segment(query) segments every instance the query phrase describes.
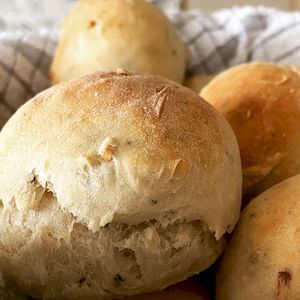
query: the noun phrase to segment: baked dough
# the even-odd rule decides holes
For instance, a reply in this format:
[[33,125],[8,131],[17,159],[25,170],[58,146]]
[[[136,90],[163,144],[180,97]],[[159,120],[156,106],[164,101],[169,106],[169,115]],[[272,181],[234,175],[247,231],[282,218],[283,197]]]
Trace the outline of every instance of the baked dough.
[[194,281],[192,278],[188,280],[184,281],[167,288],[167,289],[163,291],[159,291],[149,294],[144,294],[131,297],[127,298],[124,298],[124,300],[212,300],[208,293],[207,289],[198,281]]
[[138,296],[131,297],[125,300],[204,300],[208,299],[201,296],[202,295],[197,295],[197,294],[185,291],[179,290],[175,290],[173,291],[167,291],[157,292],[150,294],[145,294]]
[[198,94],[202,89],[217,75],[198,75],[194,76],[190,76],[185,78],[184,82],[184,86],[188,87],[189,88]]
[[184,79],[186,60],[186,50],[174,26],[162,12],[153,5],[143,0],[81,0],[65,19],[62,26],[58,45],[51,68],[50,76],[53,83],[57,83],[75,77],[87,74],[96,71],[112,71],[118,68],[124,68],[132,71],[157,74],[161,75],[181,83]]
[[104,74],[97,73],[58,85],[40,94],[20,108],[4,127],[0,134],[0,258],[0,271],[23,292],[37,298],[54,299],[108,299],[160,290],[209,267],[223,251],[225,242],[223,235],[233,229],[239,217],[241,197],[241,167],[237,143],[231,128],[219,113],[196,94],[180,85],[158,76],[134,74],[120,70],[116,73]]
[[257,195],[273,185],[300,172],[300,105],[300,84],[299,69],[291,66],[281,66],[272,64],[255,62],[234,67],[222,73],[213,79],[201,92],[201,96],[221,112],[230,124],[235,133],[240,147],[243,171],[243,193],[249,197]]
[[251,300],[255,299],[272,300],[289,300],[300,299],[300,267],[299,269],[300,255],[299,249],[300,241],[300,174],[278,184],[269,189],[251,201],[251,202],[244,210],[238,225],[234,232],[233,236],[226,251],[219,270],[217,278],[217,300]]

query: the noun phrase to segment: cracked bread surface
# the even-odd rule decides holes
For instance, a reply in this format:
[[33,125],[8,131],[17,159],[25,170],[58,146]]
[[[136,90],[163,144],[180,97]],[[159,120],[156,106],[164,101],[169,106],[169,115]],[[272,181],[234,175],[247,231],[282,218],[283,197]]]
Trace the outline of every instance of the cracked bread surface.
[[23,292],[35,297],[49,299],[109,299],[159,290],[209,267],[222,252],[225,244],[223,235],[232,230],[239,216],[241,197],[241,168],[238,148],[234,135],[223,117],[197,95],[178,84],[158,76],[135,74],[120,70],[109,74],[97,73],[58,85],[40,94],[23,106],[4,127],[0,135],[0,221],[2,229],[0,233],[0,270],[8,282],[13,282]]

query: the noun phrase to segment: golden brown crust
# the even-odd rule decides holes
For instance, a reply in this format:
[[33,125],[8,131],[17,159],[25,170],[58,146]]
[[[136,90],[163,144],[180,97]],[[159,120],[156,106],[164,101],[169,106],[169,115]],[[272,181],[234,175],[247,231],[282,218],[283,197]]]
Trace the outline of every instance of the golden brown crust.
[[191,279],[189,280],[183,281],[176,284],[167,288],[166,290],[160,291],[154,292],[156,293],[138,295],[134,297],[124,298],[124,300],[212,300],[206,288],[200,283]]
[[126,299],[127,300],[184,300],[204,300],[209,299],[196,294],[190,292],[179,290],[176,290],[172,291],[168,291],[156,292],[152,294],[145,294],[133,297]]
[[240,147],[244,177],[243,188],[244,193],[258,194],[267,188],[286,178],[296,174],[300,171],[300,161],[297,154],[300,147],[300,134],[298,129],[300,125],[300,111],[299,107],[300,95],[300,80],[299,75],[295,68],[262,63],[251,63],[231,68],[218,76],[202,90],[201,95],[223,114],[234,130]]
[[81,0],[64,20],[60,35],[59,43],[53,60],[50,72],[50,78],[53,83],[57,83],[69,79],[97,71],[110,71],[119,68],[125,68],[137,72],[158,74],[182,83],[185,72],[186,51],[174,26],[158,8],[144,0]]
[[225,299],[238,300],[262,299],[266,300],[299,299],[300,295],[299,281],[300,277],[299,267],[300,219],[299,214],[300,204],[299,200],[300,194],[300,174],[278,184],[269,189],[251,201],[251,202],[244,210],[238,225],[235,231],[223,258],[217,279],[217,299],[221,300]]
[[120,70],[109,74],[97,73],[58,85],[40,94],[20,108],[4,127],[0,135],[0,195],[3,205],[0,209],[0,227],[5,228],[0,234],[0,268],[8,278],[12,278],[21,289],[38,298],[81,299],[108,299],[118,296],[139,294],[161,289],[200,271],[211,265],[221,253],[224,247],[224,233],[232,230],[239,216],[241,191],[241,168],[238,147],[232,131],[222,116],[196,94],[180,85],[158,76],[135,74]]
[[[210,203],[202,204],[202,214],[209,217],[208,223],[221,235],[227,230],[218,226],[225,220],[237,219],[239,207],[236,203],[240,181],[239,175],[237,149],[230,129],[219,114],[203,101],[199,100],[198,96],[181,86],[159,77],[120,73],[95,74],[58,86],[39,95],[19,110],[12,120],[3,130],[2,137],[14,152],[18,149],[25,154],[30,154],[25,140],[30,138],[32,130],[35,136],[34,141],[29,143],[53,153],[58,160],[57,153],[61,153],[73,160],[72,172],[79,172],[78,167],[86,167],[84,161],[99,156],[99,150],[107,138],[113,138],[117,149],[115,155],[120,160],[131,161],[130,173],[133,181],[127,183],[129,189],[137,190],[150,188],[153,184],[158,184],[167,193],[173,190],[183,192],[184,182],[188,182],[194,171],[193,165],[201,165],[201,172],[210,173],[220,176],[221,170],[216,170],[216,165],[222,162],[225,172],[233,172],[228,181],[229,187],[234,186],[234,194],[229,202],[231,206],[220,212],[219,219],[209,210]],[[74,214],[94,228],[98,228],[113,220],[105,207],[101,208],[103,220],[96,224],[91,224],[91,217],[95,212],[78,210],[77,204],[69,201],[62,206],[70,209]],[[137,182],[133,178],[142,176],[143,165],[148,172],[158,173],[151,179]],[[139,210],[139,218],[143,220],[142,207],[136,206],[136,214]],[[174,206],[185,206],[182,211],[193,209],[179,203]],[[57,173],[55,164],[49,163],[53,172]],[[34,168],[32,162],[26,161],[27,167]],[[12,139],[12,134],[21,135],[19,139]],[[95,124],[101,124],[101,131]],[[20,139],[24,142],[24,146],[19,143]],[[45,121],[45,115],[50,116]],[[162,202],[162,207],[168,207]],[[122,210],[117,215],[122,216]],[[81,192],[85,193],[82,185]],[[203,186],[207,182],[203,179]],[[229,228],[233,228],[233,221]],[[78,160],[78,166],[74,165]],[[159,162],[165,162],[161,166]],[[70,180],[70,186],[74,186]]]
[[185,86],[198,94],[199,94],[202,89],[203,88],[216,76],[214,75],[198,75],[194,76],[186,77],[183,84]]

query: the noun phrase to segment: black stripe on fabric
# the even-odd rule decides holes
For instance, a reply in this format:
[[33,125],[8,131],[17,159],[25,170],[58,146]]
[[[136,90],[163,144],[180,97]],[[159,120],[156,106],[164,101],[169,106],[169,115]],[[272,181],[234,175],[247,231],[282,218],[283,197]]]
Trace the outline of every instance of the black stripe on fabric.
[[[16,43],[15,42],[13,46],[11,46],[14,51],[14,60],[12,66],[13,70],[15,68],[17,61],[18,53],[20,46],[20,40],[18,39]],[[2,88],[3,97],[4,99],[6,94],[11,78],[11,74],[12,73],[8,72],[9,75],[3,89]],[[7,68],[3,66],[3,67],[7,72]],[[0,62],[2,66],[2,61],[0,61]],[[9,46],[9,43],[8,44]]]
[[[0,65],[4,68],[7,73],[9,73],[10,79],[10,81],[12,77],[13,78],[17,79],[19,83],[23,86],[27,94],[29,94],[31,96],[35,95],[34,94],[32,90],[30,85],[19,76],[14,70],[14,68],[12,68],[12,69],[7,66],[2,62],[0,62]],[[4,94],[4,90],[3,89],[4,98],[7,90],[7,87]]]
[[[221,24],[217,24],[213,27],[207,27],[203,26],[203,29],[197,33],[197,34],[192,37],[185,43],[188,47],[192,45],[205,33],[211,33],[222,30],[224,29],[226,25],[230,18],[231,17],[227,17],[223,23]],[[212,23],[215,22],[213,18],[212,20],[211,16],[210,19]]]
[[[27,43],[22,43],[19,39],[18,44],[25,46],[23,47],[18,46],[18,52],[24,56],[29,62],[35,66],[37,65],[41,58],[42,61],[44,57],[48,57],[49,61],[51,61],[51,59],[50,57],[45,51],[38,48],[32,45]],[[45,49],[46,45],[50,42],[49,39],[43,39],[43,49]],[[6,44],[12,47],[13,48],[15,47],[15,43],[7,41]],[[35,54],[34,59],[33,57],[33,53]]]
[[4,95],[0,90],[0,102],[12,113],[16,112],[15,111],[15,110],[10,104],[5,101]]
[[281,60],[293,55],[294,54],[299,51],[300,47],[300,45],[298,45],[296,46],[284,53],[277,57],[272,61],[277,62],[281,61]]
[[[46,55],[45,51],[42,51],[40,50],[39,56],[30,75],[28,82],[31,83],[32,83],[33,79],[43,60]],[[47,39],[44,39],[43,44],[43,49],[46,49],[46,47],[48,44],[48,43]],[[47,73],[46,76],[48,75]],[[34,48],[33,46],[32,48]]]
[[[214,55],[222,53],[221,49],[227,48],[228,46],[229,45],[234,42],[236,44],[238,41],[238,37],[236,36],[234,36],[228,40],[222,45],[216,47],[214,51],[213,51],[208,55],[204,58],[202,59],[200,63],[190,68],[187,74],[190,76],[200,73],[198,71],[202,69],[203,68],[205,68],[205,74],[215,74],[215,70],[210,70],[210,69],[207,65],[207,63]],[[225,59],[228,60],[228,55],[225,55]],[[227,67],[226,63],[223,67],[223,68]],[[224,63],[224,54],[222,57]],[[234,57],[234,52],[233,55]]]
[[206,29],[202,29],[204,30],[200,31],[194,36],[185,43],[187,47],[189,47],[193,45],[204,33],[207,33],[207,30]]
[[280,35],[285,33],[296,26],[300,25],[300,22],[296,22],[294,23],[288,25],[288,26],[281,28],[277,31],[267,36],[263,39],[257,44],[254,45],[252,50],[253,54],[257,48],[262,44],[265,43],[270,40],[279,36]]
[[250,61],[252,61],[255,53],[263,43],[270,41],[273,38],[275,38],[282,34],[283,34],[294,28],[296,26],[300,24],[300,22],[296,22],[298,23],[294,23],[287,26],[266,37],[257,44],[254,44],[250,49],[249,47],[249,52],[247,56],[247,60]]
[[[223,44],[220,48],[220,46],[216,46],[215,49],[215,54],[216,52],[219,56],[223,66],[224,68],[226,65],[221,52],[220,49],[224,46]],[[218,41],[216,37],[214,36],[213,32],[209,31],[208,32],[208,36],[209,36],[211,40],[214,45],[217,45]]]
[[178,30],[179,30],[184,27],[189,23],[193,21],[194,19],[198,18],[198,15],[190,15],[186,18],[184,18],[180,19],[180,22],[175,23]]

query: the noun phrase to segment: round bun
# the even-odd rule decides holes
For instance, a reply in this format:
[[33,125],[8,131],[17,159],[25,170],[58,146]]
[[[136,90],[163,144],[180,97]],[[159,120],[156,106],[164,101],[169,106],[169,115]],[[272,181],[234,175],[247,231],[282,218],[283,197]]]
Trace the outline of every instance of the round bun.
[[118,68],[124,68],[132,71],[157,74],[164,76],[178,82],[182,82],[185,75],[186,51],[174,26],[158,8],[144,0],[81,0],[74,8],[66,18],[62,26],[59,43],[51,68],[50,76],[53,83],[57,83],[75,77],[87,74],[96,71],[112,71]]
[[180,85],[154,75],[131,74],[121,70],[115,73],[105,74],[97,73],[58,85],[40,94],[17,111],[0,133],[0,198],[2,202],[0,210],[0,269],[6,278],[13,280],[20,289],[36,298],[65,299],[108,299],[122,295],[131,295],[158,290],[209,267],[222,252],[224,244],[223,235],[233,229],[239,216],[241,189],[241,169],[238,146],[231,128],[219,113],[196,94]]
[[192,90],[198,94],[215,76],[216,75],[196,75],[198,76],[193,76],[185,78],[183,85]]
[[275,184],[300,172],[300,108],[299,104],[300,98],[300,80],[298,68],[262,63],[251,63],[234,67],[215,77],[201,92],[201,96],[219,110],[227,119],[236,135],[240,147],[243,171],[243,193],[255,196]]
[[217,278],[217,299],[220,300],[245,300],[262,299],[267,300],[280,299],[300,299],[300,254],[299,250],[300,240],[300,200],[300,174],[282,182],[274,186],[253,200],[246,208],[243,212],[239,223],[233,235],[228,248],[225,253]]
[[167,291],[157,292],[150,294],[145,294],[128,298],[127,300],[206,300],[209,298],[204,298],[203,296],[193,293],[185,291],[179,290],[175,290],[171,291]]
[[206,288],[202,284],[197,281],[191,279],[176,284],[167,288],[166,290],[162,291],[155,292],[150,294],[144,294],[131,297],[127,298],[124,298],[124,300],[209,300],[211,299]]
[[3,278],[3,275],[0,271],[0,299],[3,300],[31,300],[26,297],[28,296],[23,295],[14,289],[17,287],[13,286],[9,286],[8,287],[7,282],[5,282]]

